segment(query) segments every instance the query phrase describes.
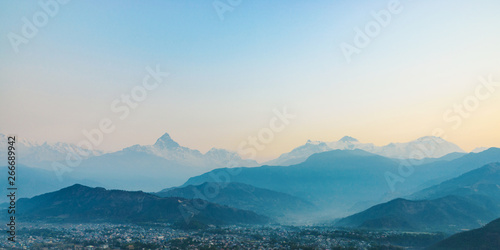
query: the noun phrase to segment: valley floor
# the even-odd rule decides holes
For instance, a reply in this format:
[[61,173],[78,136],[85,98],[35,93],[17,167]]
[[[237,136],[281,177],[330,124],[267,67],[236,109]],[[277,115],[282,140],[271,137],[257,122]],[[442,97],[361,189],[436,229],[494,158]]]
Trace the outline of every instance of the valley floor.
[[167,224],[150,224],[146,225],[124,224],[55,224],[31,223],[19,225],[15,243],[2,241],[0,247],[8,249],[145,249],[421,249],[443,239],[445,235],[437,233],[419,233],[381,232],[337,229],[329,227],[263,226],[235,226],[219,227],[211,226],[205,229],[191,230],[183,230],[177,229]]

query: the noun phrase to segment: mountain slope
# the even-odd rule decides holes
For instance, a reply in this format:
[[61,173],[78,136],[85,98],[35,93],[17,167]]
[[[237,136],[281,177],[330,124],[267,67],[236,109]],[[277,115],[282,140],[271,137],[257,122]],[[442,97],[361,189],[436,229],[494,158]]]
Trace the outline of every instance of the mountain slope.
[[204,183],[200,185],[194,186],[193,185],[161,191],[155,194],[161,197],[181,197],[189,199],[200,198],[215,203],[245,210],[253,211],[259,214],[268,216],[279,217],[297,215],[306,211],[311,212],[316,209],[312,204],[297,197],[283,193],[255,187],[246,184],[230,182],[232,183]]
[[36,220],[52,222],[116,222],[120,223],[131,222],[182,222],[184,218],[183,213],[190,219],[204,223],[217,224],[231,224],[244,223],[248,224],[265,223],[268,219],[252,212],[235,209],[211,203],[208,203],[204,209],[197,209],[198,213],[191,218],[189,212],[196,208],[195,200],[191,200],[180,198],[162,198],[138,191],[134,192],[115,190],[108,190],[101,188],[91,188],[77,184],[58,191],[37,196],[30,199],[19,199],[18,204],[18,210],[19,218],[25,221]]
[[[340,224],[378,228],[401,229],[416,229],[429,230],[428,228],[439,230],[450,230],[463,228],[472,228],[480,226],[484,222],[500,216],[500,163],[491,163],[463,174],[458,177],[448,180],[410,195],[409,198],[419,201],[411,201],[399,199],[373,207],[363,212],[344,219]],[[438,162],[432,165],[421,166],[423,170],[436,172],[463,171],[483,162],[499,158],[499,149],[492,148],[480,153],[471,153],[459,159],[448,162]],[[415,214],[418,208],[427,207],[427,211]],[[450,206],[450,197],[455,197],[455,206]],[[440,228],[438,224],[447,225],[455,224],[455,226],[444,227]],[[432,215],[433,220],[426,221],[426,217]]]
[[481,228],[469,231],[456,234],[440,242],[429,248],[433,250],[495,250],[500,249],[500,219],[496,219],[485,226]]
[[466,173],[458,177],[420,191],[410,196],[410,198],[417,199],[433,199],[449,195],[453,195],[479,198],[482,197],[489,199],[497,205],[497,210],[500,217],[500,163],[492,163]]
[[265,166],[253,168],[217,169],[189,179],[184,185],[199,185],[205,182],[236,182],[248,184],[257,187],[290,194],[312,202],[319,207],[327,209],[337,215],[344,215],[352,207],[356,205],[354,213],[360,211],[373,205],[413,193],[441,182],[458,176],[466,172],[483,166],[491,162],[500,161],[500,149],[492,148],[480,153],[471,153],[450,161],[436,161],[422,165],[412,166],[412,172],[395,185],[393,191],[386,178],[387,173],[399,174],[401,165],[400,161],[384,157],[361,150],[334,150],[315,154],[311,156],[304,162],[290,166]]
[[206,182],[236,182],[248,184],[257,187],[290,194],[312,202],[316,205],[330,209],[332,204],[335,204],[335,210],[345,210],[360,201],[375,200],[381,197],[389,190],[383,174],[387,171],[397,168],[398,164],[396,161],[360,150],[334,150],[312,155],[305,162],[291,166],[265,166],[253,168],[223,169],[217,169],[196,177],[191,178],[183,185],[199,185]]
[[444,231],[449,232],[458,231],[464,228],[476,228],[496,217],[495,215],[486,208],[464,198],[455,196],[448,196],[439,199],[414,201],[402,199],[397,199],[378,205],[372,207],[360,213],[345,218],[340,220],[335,224],[339,226],[357,227],[373,229],[406,230],[425,231]]
[[415,167],[414,173],[408,178],[407,178],[402,186],[417,185],[422,179],[426,179],[427,183],[421,183],[418,189],[421,190],[438,184],[442,182],[459,176],[473,170],[494,162],[500,162],[500,148],[490,148],[479,153],[470,153],[456,159],[448,161],[438,161],[420,165]]

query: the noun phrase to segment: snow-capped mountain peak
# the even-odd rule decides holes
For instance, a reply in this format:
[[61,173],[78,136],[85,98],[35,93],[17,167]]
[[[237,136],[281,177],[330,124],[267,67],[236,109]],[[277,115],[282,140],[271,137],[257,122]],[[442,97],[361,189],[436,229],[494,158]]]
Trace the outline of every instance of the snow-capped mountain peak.
[[409,142],[403,143],[391,143],[385,146],[381,147],[377,147],[372,153],[378,154],[387,157],[399,159],[411,159],[434,158],[438,158],[451,153],[458,152],[462,153],[466,152],[455,144],[447,141],[439,137],[433,136],[425,136]]
[[425,136],[409,142],[403,143],[390,143],[384,146],[376,146],[371,143],[362,143],[350,136],[345,136],[338,141],[327,142],[315,141],[309,141],[304,145],[298,147],[287,153],[282,154],[276,159],[266,163],[270,165],[290,165],[299,163],[305,161],[311,154],[333,150],[350,150],[359,149],[376,154],[391,158],[403,159],[439,158],[450,153],[459,152],[466,152],[458,146],[439,137],[431,136]]
[[176,162],[185,166],[190,166],[210,169],[218,167],[222,167],[253,166],[257,165],[257,162],[250,160],[242,160],[240,156],[237,153],[223,149],[213,148],[204,154],[197,150],[182,146],[173,140],[167,132],[158,139],[154,145],[147,145],[143,146],[137,145],[124,149],[125,150],[144,152],[151,154]]
[[325,143],[320,141],[315,141],[307,140],[306,144],[314,145],[318,145],[322,143]]
[[339,141],[340,142],[359,142],[358,140],[352,137],[348,136],[346,136],[342,137]]
[[[50,169],[52,170],[52,163],[56,161],[65,161],[68,157],[68,155],[74,155],[76,154],[83,159],[89,158],[90,157],[102,155],[104,151],[81,149],[77,146],[73,144],[57,142],[55,143],[47,143],[49,142],[38,143],[32,140],[20,136],[16,136],[16,149],[22,157],[19,158],[19,163],[30,166],[35,167]],[[5,157],[7,153],[7,143],[8,139],[6,135],[0,133],[0,156]]]
[[258,164],[256,161],[248,159],[244,160],[235,152],[224,149],[215,148],[211,148],[208,152],[203,155],[206,161],[213,165],[224,167],[241,167],[243,166],[248,167],[257,166]]
[[437,143],[446,142],[445,140],[440,137],[432,136],[423,136],[425,137],[421,137],[415,140],[415,142],[427,142],[432,141]]
[[216,148],[212,148],[204,154],[207,156],[216,157],[220,158],[221,157],[225,157],[232,156],[237,153],[233,152],[223,149]]

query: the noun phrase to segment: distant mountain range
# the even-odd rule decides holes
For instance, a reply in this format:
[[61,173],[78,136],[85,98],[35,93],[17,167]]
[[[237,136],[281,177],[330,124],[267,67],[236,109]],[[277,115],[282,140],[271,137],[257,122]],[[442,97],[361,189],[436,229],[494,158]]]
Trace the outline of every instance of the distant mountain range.
[[[474,157],[464,153],[455,145],[435,137],[425,137],[409,143],[395,143],[382,147],[361,143],[351,137],[345,137],[336,142],[309,142],[287,154],[280,156],[275,162],[285,161],[284,167],[293,162],[299,163],[300,167],[295,166],[290,169],[297,178],[301,177],[303,171],[312,183],[307,185],[307,179],[297,180],[297,185],[285,180],[288,184],[282,182],[288,173],[278,174],[280,167],[276,168],[276,174],[281,176],[275,181],[266,177],[266,182],[259,186],[260,180],[246,182],[235,179],[235,181],[271,190],[294,195],[321,205],[330,204],[335,201],[339,202],[348,201],[338,209],[345,210],[345,206],[357,205],[356,212],[371,205],[416,191],[416,186],[422,189],[471,170],[492,161],[496,156],[485,157],[484,161],[480,159],[486,150]],[[19,164],[34,168],[40,168],[48,171],[40,175],[39,183],[49,183],[37,189],[28,190],[20,197],[27,197],[49,191],[54,191],[67,185],[71,181],[97,186],[127,190],[141,190],[149,192],[155,192],[166,187],[180,186],[191,177],[209,172],[213,169],[238,166],[245,167],[256,167],[258,163],[252,160],[243,160],[237,153],[221,149],[212,149],[203,154],[196,150],[182,146],[171,138],[169,134],[164,134],[152,145],[135,145],[116,152],[106,153],[99,151],[92,151],[88,157],[83,157],[82,161],[70,166],[66,161],[69,152],[75,151],[75,146],[68,144],[38,144],[18,137]],[[391,156],[404,157],[413,156],[412,149],[422,149],[417,152],[431,152],[423,156],[434,156],[454,152],[439,158],[426,158],[418,162],[421,166],[396,189],[396,193],[387,193],[387,185],[383,174],[389,171],[396,172],[401,161],[380,156],[384,154]],[[318,161],[322,167],[312,167],[315,173],[297,169],[317,164],[313,162],[305,163],[307,157],[318,160],[312,153],[322,154],[329,151],[354,151],[345,155],[358,163],[344,164],[346,169],[339,168],[343,163],[334,157]],[[357,151],[359,147],[364,151],[376,152],[369,157],[379,156],[383,158],[376,158],[372,168],[368,159]],[[352,194],[353,190],[350,186],[362,188],[370,187],[374,190],[364,193]],[[352,184],[341,181],[340,174],[345,174],[354,180]],[[0,145],[6,146],[6,136],[0,135]],[[342,194],[343,190],[351,191],[352,199]],[[209,178],[203,181],[189,184],[199,185],[205,182],[214,182]],[[362,177],[368,180],[364,185],[357,177]],[[5,153],[6,147],[0,147],[0,155]],[[320,172],[323,167],[327,169],[324,175]],[[468,162],[461,162],[467,157],[472,159]],[[316,176],[320,176],[317,183],[313,181]],[[32,171],[26,167],[26,173]],[[349,166],[357,166],[350,170]],[[54,176],[58,179],[54,183]],[[331,150],[337,148],[344,150]],[[326,188],[320,188],[324,184]],[[342,153],[331,153],[341,155]],[[359,155],[360,159],[355,159]]]
[[[18,163],[33,168],[46,170],[48,174],[41,175],[41,182],[57,181],[50,185],[52,190],[42,187],[39,192],[27,192],[20,197],[27,197],[49,191],[55,191],[54,187],[60,188],[70,180],[89,180],[80,182],[94,186],[102,186],[108,188],[116,188],[128,190],[158,191],[167,186],[178,186],[185,182],[189,177],[200,174],[215,168],[233,166],[256,166],[257,162],[250,160],[243,160],[238,154],[222,149],[212,149],[203,154],[198,151],[181,146],[167,134],[163,134],[154,145],[143,146],[135,145],[116,152],[106,153],[99,151],[94,151],[87,157],[82,157],[81,161],[76,164],[68,164],[66,160],[68,156],[74,161],[74,152],[79,152],[75,145],[58,143],[54,144],[40,144],[18,137],[17,142]],[[0,155],[6,160],[7,139],[5,135],[0,134],[0,151]],[[27,173],[32,169],[26,169]]]
[[[143,146],[137,145],[112,153],[94,152],[75,166],[70,167],[61,173],[45,164],[51,163],[42,152],[48,148],[61,159],[65,147],[60,148],[46,144],[41,145],[19,139],[19,156],[18,173],[20,189],[19,197],[28,197],[57,190],[75,183],[127,190],[162,191],[154,194],[93,188],[77,185],[54,192],[19,201],[26,209],[24,218],[39,220],[46,218],[51,221],[86,220],[95,206],[96,221],[126,220],[131,221],[147,221],[154,217],[144,214],[145,206],[161,221],[176,223],[182,215],[173,210],[174,205],[192,207],[205,202],[208,208],[195,215],[195,219],[201,223],[247,223],[251,220],[258,222],[269,221],[268,217],[280,220],[302,217],[311,218],[315,216],[325,218],[352,215],[341,220],[339,225],[381,229],[454,231],[479,227],[484,223],[500,216],[500,162],[500,148],[478,149],[475,153],[464,153],[455,145],[435,137],[425,137],[409,143],[396,143],[381,147],[359,143],[355,138],[345,137],[336,142],[310,142],[277,159],[288,163],[298,161],[298,164],[279,166],[257,166],[255,161],[242,159],[236,153],[221,149],[212,149],[204,154],[180,145],[166,133],[152,145]],[[415,152],[427,152],[425,156],[443,155],[438,158],[425,158],[415,162],[397,158],[405,154],[416,156]],[[387,178],[389,172],[401,179],[392,189]],[[28,159],[42,169],[23,164],[21,159]],[[403,177],[401,173],[401,167],[411,168],[411,172]],[[6,178],[6,171],[2,171],[0,178]],[[131,212],[120,211],[125,208],[132,208]],[[235,220],[225,218],[230,214]],[[225,168],[234,165],[243,167]],[[160,210],[166,207],[169,213]]]
[[481,228],[465,232],[457,233],[427,249],[432,250],[495,250],[500,249],[500,218],[489,223],[485,226]]
[[300,198],[287,194],[266,189],[259,188],[246,184],[230,182],[232,183],[205,183],[195,186],[191,185],[183,187],[164,190],[155,194],[161,197],[181,197],[189,199],[193,199],[197,198],[206,200],[211,202],[236,208],[255,212],[269,217],[282,218],[288,218],[314,212],[317,210],[314,205]]
[[415,193],[409,197],[417,200],[396,199],[389,202],[372,207],[367,210],[340,220],[337,225],[341,226],[362,227],[374,229],[437,231],[458,231],[462,229],[476,228],[491,220],[500,216],[500,163],[492,163],[477,169],[473,170],[458,177]]
[[92,188],[77,184],[58,191],[37,196],[30,199],[22,199],[18,200],[17,218],[25,222],[34,221],[57,222],[65,223],[110,222],[124,223],[128,222],[137,223],[150,222],[181,223],[192,222],[218,225],[227,224],[259,224],[269,222],[268,218],[251,212],[207,202],[203,209],[196,209],[201,201],[179,198],[164,198],[138,191],[133,192],[116,190],[107,190],[103,188]]
[[[371,143],[362,143],[351,137],[347,136],[337,141],[331,142],[309,141],[305,144],[294,149],[290,152],[283,154],[276,159],[264,163],[264,165],[275,165],[286,166],[301,163],[313,154],[339,149],[344,150],[359,149],[390,158],[402,159],[421,158],[438,158],[451,153],[466,153],[461,148],[454,144],[437,137],[423,137],[407,143],[391,143],[385,146],[376,146]],[[235,152],[213,148],[204,154],[197,150],[184,147],[172,139],[169,134],[165,133],[152,145],[135,145],[116,152],[142,152],[160,157],[182,166],[209,169],[232,166],[251,167],[259,165],[255,160],[243,159]],[[26,138],[18,137],[17,143],[19,151],[23,153],[23,157],[18,162],[28,166],[52,170],[52,162],[64,162],[70,153],[79,151],[76,145],[65,143],[37,143]],[[84,159],[110,154],[99,150],[85,151],[89,155],[79,155]],[[6,135],[0,133],[0,156],[6,154]],[[478,148],[473,151],[477,153],[486,150],[486,148]]]
[[[192,185],[199,185],[206,182],[225,181],[244,183],[257,187],[290,194],[312,202],[321,208],[329,211],[334,215],[345,215],[352,208],[352,212],[360,211],[378,203],[413,193],[436,184],[444,180],[456,177],[466,172],[480,167],[491,162],[500,162],[500,149],[492,148],[480,153],[471,153],[452,160],[437,160],[413,167],[413,173],[396,186],[396,191],[392,193],[386,178],[386,172],[398,173],[398,169],[401,165],[399,161],[357,149],[353,150],[336,150],[314,154],[304,162],[290,166],[266,166],[250,168],[242,168],[231,171],[227,169],[216,169],[202,175],[190,178],[183,186]],[[234,175],[230,172],[240,172]]]
[[259,164],[254,160],[243,160],[236,152],[232,152],[224,149],[211,148],[207,153],[203,154],[196,150],[181,146],[171,138],[169,134],[166,133],[158,139],[155,144],[146,146],[136,145],[124,149],[124,151],[129,151],[144,152],[158,156],[185,166],[197,167],[207,169],[212,169],[218,167],[228,167],[228,163],[232,162],[233,166],[250,167],[256,166]]
[[379,201],[389,189],[383,173],[398,168],[398,163],[394,160],[360,150],[334,150],[312,155],[305,162],[290,166],[267,166],[237,169],[238,174],[233,175],[226,169],[216,169],[202,175],[190,178],[183,186],[194,185],[199,185],[206,182],[226,181],[243,183],[257,187],[293,195],[312,202],[316,205],[332,212],[345,211],[355,204],[360,201]]
[[[18,136],[16,138],[16,151],[23,157],[18,157],[18,164],[21,164],[33,167],[49,169],[51,163],[55,161],[65,161],[65,160],[69,153],[74,152],[79,148],[76,145],[58,142],[56,143],[47,143],[47,142],[40,144],[29,139]],[[0,132],[0,155],[2,159],[6,159],[7,151],[7,135],[1,134]],[[104,151],[94,150],[91,151],[87,150],[88,155],[81,155],[81,157],[85,159],[91,157],[98,156],[104,154]]]
[[357,139],[347,136],[337,141],[331,142],[313,141],[309,141],[304,145],[298,147],[287,153],[281,155],[276,159],[266,162],[265,165],[275,165],[284,166],[297,164],[302,162],[313,154],[328,151],[339,149],[344,150],[350,150],[359,149],[376,154],[390,158],[401,159],[412,159],[435,158],[439,158],[451,153],[466,153],[460,147],[450,142],[444,140],[438,137],[429,136],[420,138],[414,141],[403,143],[391,143],[385,146],[376,146],[371,143],[360,143]]
[[180,146],[177,142],[173,141],[168,134],[165,134],[158,139],[154,145],[144,146],[137,145],[126,148],[120,151],[86,159],[77,167],[71,173],[66,174],[71,177],[91,178],[106,188],[118,188],[128,190],[158,191],[166,187],[180,185],[191,176],[203,173],[218,167],[239,166],[255,166],[257,162],[249,160],[242,160],[236,153],[221,149],[212,149],[205,154],[201,154],[198,150],[194,150]]
[[[172,139],[167,132],[152,145],[136,145],[125,148],[119,151],[108,153],[101,151],[84,151],[90,155],[86,156],[81,154],[78,155],[85,160],[91,158],[119,152],[141,152],[160,157],[182,166],[188,166],[196,168],[201,168],[205,170],[220,167],[227,167],[229,162],[235,166],[247,166],[249,167],[259,165],[255,160],[243,160],[237,153],[222,149],[213,148],[203,155],[197,150],[190,149],[180,145]],[[55,143],[51,144],[47,143],[40,144],[25,138],[18,137],[16,143],[18,147],[16,150],[23,153],[19,159],[19,163],[33,167],[43,168],[48,170],[52,170],[52,162],[58,162],[64,163],[69,154],[80,150],[76,145],[64,143]],[[7,136],[0,133],[0,154],[5,155],[7,147]]]

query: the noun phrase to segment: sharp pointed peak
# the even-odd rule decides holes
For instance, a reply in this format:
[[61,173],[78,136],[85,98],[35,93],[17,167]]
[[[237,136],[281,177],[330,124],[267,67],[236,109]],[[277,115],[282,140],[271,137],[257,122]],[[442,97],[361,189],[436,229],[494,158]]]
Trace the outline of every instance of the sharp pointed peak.
[[166,148],[172,148],[179,147],[180,145],[172,139],[168,133],[165,133],[158,139],[154,145],[159,147]]
[[159,139],[171,139],[170,135],[168,133],[164,133]]

